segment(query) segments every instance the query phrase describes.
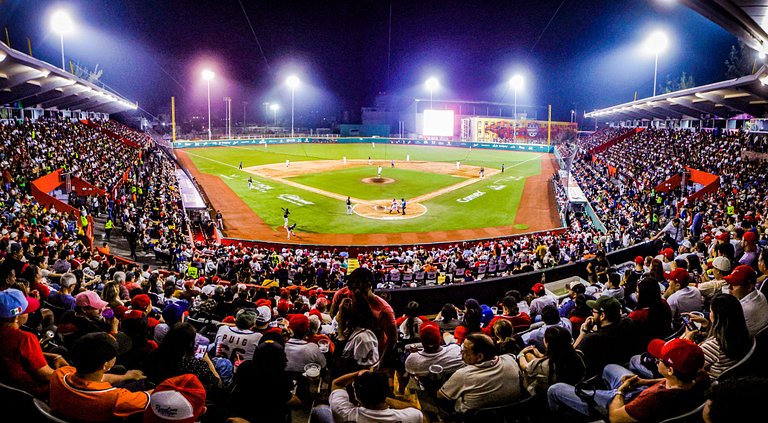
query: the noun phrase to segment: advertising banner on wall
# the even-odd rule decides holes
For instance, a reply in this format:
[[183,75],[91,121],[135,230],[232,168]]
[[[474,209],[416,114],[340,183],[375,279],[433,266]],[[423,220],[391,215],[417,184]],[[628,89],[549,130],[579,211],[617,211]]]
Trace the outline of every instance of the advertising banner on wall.
[[[514,119],[476,117],[461,123],[470,125],[468,132],[463,129],[461,133],[470,134],[472,141],[489,141],[506,142],[533,143],[541,144],[547,143],[548,121],[518,119],[516,127]],[[551,122],[551,137],[552,143],[557,143],[562,140],[576,138],[578,129],[577,123],[565,122]]]

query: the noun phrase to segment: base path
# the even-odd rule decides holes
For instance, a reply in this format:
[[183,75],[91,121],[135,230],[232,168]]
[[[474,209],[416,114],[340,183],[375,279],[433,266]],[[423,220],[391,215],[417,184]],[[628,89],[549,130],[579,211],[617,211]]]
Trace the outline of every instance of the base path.
[[[236,193],[217,176],[209,175],[200,172],[183,149],[175,149],[175,153],[179,161],[190,173],[204,191],[214,210],[221,210],[224,217],[225,237],[288,244],[339,245],[381,245],[420,244],[502,237],[517,234],[554,229],[561,226],[550,178],[556,171],[549,154],[542,154],[541,159],[542,175],[531,176],[526,179],[520,204],[515,220],[515,225],[474,229],[421,232],[371,234],[324,234],[298,232],[288,240],[286,230],[281,227],[273,228],[260,219]],[[273,172],[268,179],[281,179],[289,176],[282,172],[300,173],[301,162],[292,162],[287,169],[284,163],[269,165],[270,171],[264,172],[266,166],[258,166],[260,174]],[[471,178],[460,183],[476,183],[479,168],[462,165],[459,172],[467,172],[460,176]],[[347,166],[368,165],[368,160],[347,160]],[[403,168],[409,163],[416,169],[418,162],[396,162],[396,167]],[[447,166],[456,171],[455,164],[437,163],[448,173]],[[390,166],[390,161],[373,161],[373,165]],[[498,169],[486,169],[486,177],[497,173]],[[525,229],[515,228],[517,224],[527,225]],[[328,161],[341,168],[338,161]],[[376,202],[360,201],[375,206]],[[408,215],[412,206],[409,200]],[[418,212],[414,203],[414,215]]]

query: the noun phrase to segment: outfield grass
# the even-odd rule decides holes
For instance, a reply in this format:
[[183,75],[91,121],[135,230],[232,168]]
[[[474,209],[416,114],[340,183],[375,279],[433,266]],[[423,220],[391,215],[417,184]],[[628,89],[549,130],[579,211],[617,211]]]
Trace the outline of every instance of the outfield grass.
[[385,168],[383,176],[396,180],[388,184],[371,184],[362,182],[363,178],[375,177],[375,167],[355,167],[353,168],[322,172],[288,178],[292,181],[338,194],[366,200],[377,200],[395,198],[413,198],[457,183],[466,180],[466,178],[448,175],[396,168]]
[[[200,172],[218,176],[240,196],[251,209],[269,225],[280,228],[283,224],[281,207],[290,207],[292,220],[296,222],[301,232],[325,233],[378,233],[423,232],[513,225],[526,177],[541,174],[540,153],[511,152],[491,150],[378,144],[375,148],[367,144],[297,144],[242,147],[216,147],[185,150]],[[252,174],[237,169],[241,159],[244,167],[291,161],[346,159],[405,160],[408,154],[413,161],[455,162],[459,160],[464,164],[499,169],[504,162],[505,172],[424,202],[429,212],[418,218],[396,221],[381,221],[347,214],[344,202],[262,178],[253,176],[254,183],[264,191],[248,190],[247,180]],[[413,192],[429,192],[439,188],[443,178],[450,178],[455,183],[462,179],[445,175],[432,175],[428,177],[420,175],[414,179]],[[348,187],[331,187],[330,191],[363,199],[374,199],[406,196],[398,194],[375,195],[371,186],[361,187],[362,192],[355,195],[345,190],[353,188],[351,182]],[[294,195],[312,204],[298,206],[281,199],[280,195]],[[469,201],[458,201],[478,192],[482,194]],[[311,179],[313,175],[303,175],[293,179],[299,182],[306,177]],[[320,187],[313,181],[312,186]]]

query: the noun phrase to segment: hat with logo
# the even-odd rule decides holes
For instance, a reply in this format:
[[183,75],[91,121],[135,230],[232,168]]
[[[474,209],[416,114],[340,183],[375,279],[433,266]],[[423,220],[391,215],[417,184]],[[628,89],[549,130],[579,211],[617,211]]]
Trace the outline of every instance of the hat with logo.
[[585,303],[593,309],[608,314],[621,314],[621,305],[617,299],[613,297],[609,296],[602,296],[595,300],[589,300]]
[[717,240],[724,241],[729,241],[730,239],[730,232],[724,231],[723,232],[717,233],[715,237]]
[[712,266],[717,269],[721,271],[726,272],[731,270],[731,265],[730,261],[727,257],[719,256],[712,261]]
[[676,338],[666,342],[660,339],[655,339],[650,342],[648,346],[648,352],[654,357],[663,361],[668,366],[672,368],[679,373],[687,375],[694,375],[702,369],[704,365],[704,354],[701,348],[696,344],[689,340],[681,338]]
[[638,256],[634,259],[634,263],[637,264],[643,264],[644,262],[644,258],[642,256]]
[[75,302],[77,307],[90,307],[98,309],[102,309],[109,304],[100,298],[96,292],[92,291],[85,291],[78,294],[75,298]]
[[679,267],[669,272],[665,272],[664,275],[665,279],[672,280],[678,283],[683,283],[689,280],[689,272],[685,269]]
[[755,271],[751,267],[747,265],[738,265],[733,271],[730,275],[724,277],[724,280],[729,284],[733,286],[744,286],[750,284],[755,284],[757,276]]
[[171,302],[165,306],[162,312],[162,316],[164,321],[170,326],[172,326],[182,320],[183,310],[181,306],[175,303]]
[[39,301],[31,297],[27,297],[22,291],[15,289],[8,289],[0,292],[0,318],[9,319],[27,313],[31,313],[39,309]]
[[148,423],[166,422],[187,423],[194,423],[205,412],[206,392],[204,386],[194,374],[185,374],[167,379],[156,387],[150,397],[150,403],[145,412],[143,422]]
[[271,321],[271,310],[269,307],[265,306],[259,306],[256,310],[257,314],[256,319],[256,323],[261,324],[265,324]]
[[237,311],[235,315],[235,320],[238,327],[246,328],[250,328],[254,326],[256,322],[258,315],[257,311],[251,308],[244,308]]
[[533,285],[531,289],[532,291],[533,292],[538,294],[544,291],[545,290],[545,286],[541,283],[537,283]]

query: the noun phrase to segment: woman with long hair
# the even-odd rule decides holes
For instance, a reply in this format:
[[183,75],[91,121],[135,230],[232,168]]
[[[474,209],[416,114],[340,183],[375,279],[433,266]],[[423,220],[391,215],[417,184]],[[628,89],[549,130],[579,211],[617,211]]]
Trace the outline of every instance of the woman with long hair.
[[648,273],[643,276],[647,276],[653,278],[656,282],[660,283],[664,283],[664,272],[663,263],[658,259],[654,258],[651,262],[650,269]]
[[658,282],[654,279],[647,277],[639,282],[637,288],[637,304],[634,310],[628,316],[634,322],[641,340],[641,345],[645,345],[653,339],[659,338],[663,339],[670,335],[672,328],[672,315],[671,308],[663,298],[660,291]]
[[762,291],[765,292],[762,287],[762,285],[767,278],[768,280],[768,249],[764,248],[761,248],[760,253],[758,257],[758,271],[759,271],[757,279],[756,287]]
[[415,301],[412,301],[407,304],[404,314],[404,319],[401,324],[398,325],[398,331],[403,339],[411,339],[419,337],[419,329],[422,323],[422,319],[418,315],[419,307],[419,303]]
[[343,336],[346,342],[341,352],[341,366],[344,373],[368,368],[379,363],[380,356],[378,349],[378,340],[375,334],[378,330],[378,325],[375,317],[363,293],[358,291],[354,295],[349,313],[344,313],[343,322],[339,325],[344,328]]
[[496,340],[496,344],[500,354],[510,354],[517,355],[525,346],[521,338],[515,336],[514,328],[511,322],[505,319],[499,319],[494,324],[492,329]]
[[700,330],[692,330],[688,327],[682,337],[693,341],[699,333],[705,334],[705,338],[699,345],[705,353],[705,367],[710,379],[714,380],[724,371],[732,366],[747,354],[752,345],[752,340],[749,335],[741,304],[737,298],[731,295],[719,293],[715,295],[710,304],[710,314],[709,319],[693,314],[687,314],[690,320],[701,325]]
[[561,382],[574,385],[583,379],[586,369],[585,365],[581,357],[573,347],[571,335],[567,329],[559,326],[550,326],[545,332],[544,338],[545,352],[541,353],[535,346],[529,346],[523,349],[518,358],[524,378],[524,384],[531,395],[546,395],[547,390],[552,384]]
[[221,379],[207,353],[203,354],[202,358],[196,358],[195,353],[195,341],[197,332],[191,324],[182,322],[173,326],[169,331],[158,348],[151,354],[144,364],[144,372],[149,380],[157,385],[168,378],[188,373],[195,374],[207,389],[220,386]]

